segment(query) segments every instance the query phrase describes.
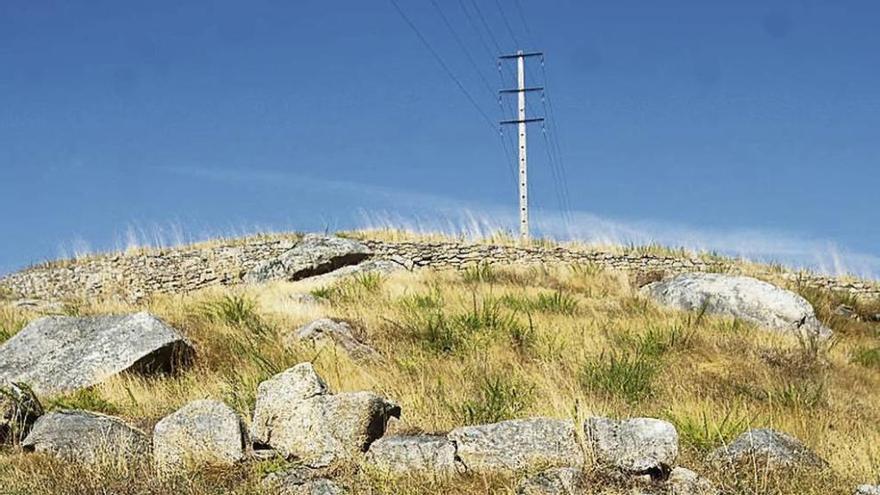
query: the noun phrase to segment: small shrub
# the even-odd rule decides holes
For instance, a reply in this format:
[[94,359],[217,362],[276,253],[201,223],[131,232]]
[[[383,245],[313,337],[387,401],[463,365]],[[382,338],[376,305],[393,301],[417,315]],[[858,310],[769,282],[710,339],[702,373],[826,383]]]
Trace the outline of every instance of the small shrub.
[[495,283],[497,280],[497,274],[495,269],[490,265],[486,263],[481,263],[474,265],[465,267],[461,274],[464,282],[469,284],[486,283]]
[[851,362],[867,368],[880,369],[880,347],[876,347],[872,348],[860,348],[854,351],[851,357]]
[[754,422],[748,416],[734,416],[733,411],[729,410],[724,416],[719,419],[711,418],[703,411],[698,418],[685,415],[678,415],[670,413],[664,414],[665,418],[674,424],[678,432],[682,442],[700,451],[705,452],[722,445],[726,445],[749,428]]
[[537,311],[567,315],[574,315],[577,309],[577,300],[572,296],[559,290],[551,293],[543,293],[539,294],[535,302],[534,307]]
[[87,388],[59,397],[50,400],[48,404],[48,409],[79,409],[107,414],[118,414],[120,411],[117,406],[103,398],[99,391],[92,388]]
[[465,424],[476,424],[493,423],[518,417],[531,405],[533,398],[533,387],[526,384],[508,375],[499,375],[486,376],[480,381],[472,399],[466,401],[457,408],[457,412]]
[[659,363],[651,357],[636,353],[619,352],[615,353],[601,354],[597,359],[589,361],[582,366],[580,374],[580,380],[583,388],[591,392],[599,392],[618,397],[629,403],[639,402],[652,395],[652,388],[654,379],[659,369]]

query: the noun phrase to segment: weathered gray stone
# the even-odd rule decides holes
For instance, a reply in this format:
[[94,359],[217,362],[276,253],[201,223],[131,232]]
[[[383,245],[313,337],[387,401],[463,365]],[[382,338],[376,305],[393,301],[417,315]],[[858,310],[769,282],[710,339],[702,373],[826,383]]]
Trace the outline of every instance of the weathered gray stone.
[[151,314],[143,312],[130,315],[85,317],[43,317],[32,322],[0,347],[0,383],[26,383],[40,396],[52,396],[93,386],[125,371],[148,372],[167,371],[193,351],[188,341],[176,331]]
[[856,488],[855,495],[880,495],[880,485],[871,485],[863,484],[865,485],[860,485]]
[[11,384],[7,386],[0,386],[0,444],[9,443],[19,443],[28,433],[34,421],[43,414],[43,409],[37,398],[32,391],[17,384]]
[[113,462],[119,459],[148,454],[150,447],[148,436],[117,418],[87,411],[75,410],[63,410],[49,413],[41,417],[35,422],[31,431],[21,444],[24,451],[50,454],[65,459],[85,463]]
[[335,461],[351,458],[354,454],[366,451],[372,442],[383,435],[389,418],[400,414],[399,406],[379,396],[369,392],[342,393],[331,395],[323,381],[315,372],[310,363],[302,363],[259,384],[253,423],[253,436],[256,443],[276,449],[286,456],[296,457],[310,466],[325,466]]
[[771,468],[809,467],[818,468],[826,467],[827,463],[798,440],[786,434],[770,429],[755,429],[743,433],[728,446],[719,448],[711,454],[710,459],[720,463],[760,462]]
[[455,443],[458,458],[464,465],[467,470],[478,472],[522,471],[539,466],[543,467],[578,466],[583,464],[583,454],[578,446],[572,421],[546,418],[531,418],[505,421],[493,424],[456,428],[447,435]]
[[381,471],[398,475],[417,473],[428,473],[440,475],[450,475],[456,473],[458,467],[455,460],[456,450],[455,445],[445,437],[427,435],[384,437],[372,443],[367,453],[366,463]]
[[594,417],[587,420],[584,427],[588,448],[598,463],[632,475],[648,474],[655,478],[665,478],[675,464],[678,454],[678,435],[674,426],[666,421],[649,418],[637,418],[621,420]]
[[357,241],[337,237],[308,234],[292,248],[275,259],[269,260],[259,264],[245,275],[244,280],[250,283],[260,283],[272,280],[297,280],[333,271],[342,267],[359,263],[369,257],[371,252],[365,245]]
[[321,472],[306,468],[298,467],[286,471],[268,474],[262,481],[263,488],[277,495],[342,495],[348,492],[333,481],[321,476]]
[[833,332],[819,322],[811,305],[802,297],[792,292],[753,278],[712,273],[687,273],[659,282],[649,284],[641,289],[642,293],[665,305],[688,311],[700,311],[704,309],[707,313],[731,316],[777,331],[800,333],[807,336],[830,337]]
[[581,468],[563,467],[561,468],[553,468],[525,478],[518,483],[516,489],[517,495],[579,495],[585,493],[586,485],[586,480]]
[[676,495],[717,495],[719,492],[710,481],[691,470],[681,467],[676,467],[671,472],[668,478],[664,484],[667,492]]
[[327,318],[322,318],[313,321],[297,330],[287,338],[287,345],[297,342],[311,342],[318,345],[335,344],[354,360],[373,360],[381,358],[379,353],[371,347],[361,342],[356,338],[352,329],[348,323]]
[[247,454],[248,437],[242,420],[237,413],[224,403],[211,400],[199,400],[190,403],[158,422],[153,431],[153,455],[158,468],[162,470],[171,470],[200,465],[232,465],[243,460]]

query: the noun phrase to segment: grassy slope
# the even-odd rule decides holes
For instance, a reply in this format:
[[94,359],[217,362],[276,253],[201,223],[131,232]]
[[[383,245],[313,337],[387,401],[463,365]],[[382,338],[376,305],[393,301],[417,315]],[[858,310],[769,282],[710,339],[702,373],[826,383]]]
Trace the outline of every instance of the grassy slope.
[[[703,473],[733,494],[777,493],[849,494],[857,483],[876,481],[880,467],[880,367],[878,327],[833,317],[834,296],[813,292],[808,294],[839,336],[828,346],[777,336],[734,320],[665,310],[641,298],[624,275],[587,266],[476,268],[466,271],[401,273],[388,277],[363,276],[326,287],[315,282],[279,283],[258,287],[217,288],[185,296],[156,296],[145,306],[187,334],[198,346],[199,357],[194,368],[178,376],[155,378],[121,377],[94,390],[55,400],[50,407],[79,407],[124,416],[148,431],[160,418],[198,397],[223,399],[249,418],[258,382],[300,361],[311,361],[336,391],[375,390],[401,403],[405,415],[396,432],[442,432],[459,425],[538,415],[572,418],[592,415],[660,417],[674,422],[682,435],[682,464]],[[146,461],[106,464],[80,474],[62,462],[8,452],[0,457],[0,493],[259,493],[260,474],[285,467],[277,461],[224,470],[207,470],[182,478],[160,479]],[[800,438],[831,463],[832,471],[776,477],[755,466],[722,473],[703,461],[706,453],[750,427],[776,427]],[[350,321],[386,358],[385,362],[359,366],[331,348],[283,347],[282,336],[317,316],[334,316]],[[372,473],[356,473],[351,466],[338,466],[341,478],[351,481],[356,493],[511,493],[514,480],[473,478],[444,483],[425,480],[390,481]],[[0,341],[12,334],[33,316],[0,304]],[[143,309],[93,301],[68,306],[71,313],[89,314]],[[293,295],[311,290],[324,298],[320,306],[300,305]]]

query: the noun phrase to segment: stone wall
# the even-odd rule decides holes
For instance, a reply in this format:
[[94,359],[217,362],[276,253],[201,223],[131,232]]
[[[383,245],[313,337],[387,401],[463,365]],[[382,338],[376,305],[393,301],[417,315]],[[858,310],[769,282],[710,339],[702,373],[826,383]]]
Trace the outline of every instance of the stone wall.
[[[296,237],[288,235],[264,236],[169,249],[153,250],[138,253],[95,256],[87,259],[48,263],[0,278],[0,287],[20,298],[56,301],[73,298],[109,297],[136,301],[152,293],[171,293],[186,292],[214,285],[230,285],[240,283],[244,274],[260,262],[276,257],[294,245]],[[653,272],[671,274],[692,271],[727,271],[732,268],[729,262],[709,258],[627,254],[568,249],[561,247],[541,248],[446,242],[393,242],[366,240],[376,258],[399,260],[410,267],[459,268],[479,263],[500,264],[576,263],[592,264],[606,268],[645,274]],[[805,285],[851,293],[871,298],[880,297],[880,283],[846,280],[823,276],[786,273],[781,275],[790,279],[799,278]]]

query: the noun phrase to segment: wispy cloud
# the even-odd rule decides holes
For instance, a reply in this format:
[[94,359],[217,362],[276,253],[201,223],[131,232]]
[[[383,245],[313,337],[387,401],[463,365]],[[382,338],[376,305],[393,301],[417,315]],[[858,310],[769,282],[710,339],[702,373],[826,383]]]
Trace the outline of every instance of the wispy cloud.
[[[565,220],[557,211],[539,210],[533,214],[534,235],[561,240],[574,240],[600,245],[644,245],[653,243],[692,250],[713,252],[765,262],[779,262],[793,267],[806,268],[833,275],[851,274],[871,278],[880,278],[880,256],[850,250],[831,241],[790,233],[750,228],[706,228],[652,219],[636,220],[614,219],[583,211],[572,212]],[[341,180],[320,178],[284,172],[261,170],[233,170],[180,167],[166,167],[156,170],[200,179],[239,184],[263,185],[267,187],[317,190],[355,199],[368,197],[373,207],[348,213],[338,212],[336,224],[341,228],[401,228],[421,232],[440,232],[460,236],[476,238],[500,231],[516,231],[518,223],[515,207],[483,202],[470,202],[438,195]]]

